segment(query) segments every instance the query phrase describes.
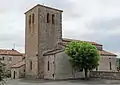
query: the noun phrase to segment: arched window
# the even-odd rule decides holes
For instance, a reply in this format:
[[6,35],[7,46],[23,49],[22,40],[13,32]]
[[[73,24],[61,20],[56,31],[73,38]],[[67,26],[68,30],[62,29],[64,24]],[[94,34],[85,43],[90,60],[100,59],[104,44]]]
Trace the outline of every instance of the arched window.
[[29,28],[31,28],[31,15],[29,15]]
[[50,21],[50,17],[48,12],[47,14],[47,23],[51,22]]
[[2,57],[2,60],[6,59],[4,58],[6,57]]
[[110,67],[110,71],[111,69],[112,71],[111,62],[109,62]]
[[35,15],[33,13],[32,16],[32,23],[34,24],[35,19],[34,21],[35,18]]
[[31,31],[33,34],[35,29],[34,28],[35,17],[35,14],[33,12],[32,17],[32,26]]
[[109,60],[110,70],[112,70],[112,68],[111,64],[112,66],[111,62],[111,58],[109,58],[110,62]]
[[48,72],[49,70],[49,60],[48,62]]
[[56,23],[55,22],[54,18],[55,18],[54,14],[52,14],[52,24]]
[[30,70],[32,70],[32,61],[30,61]]

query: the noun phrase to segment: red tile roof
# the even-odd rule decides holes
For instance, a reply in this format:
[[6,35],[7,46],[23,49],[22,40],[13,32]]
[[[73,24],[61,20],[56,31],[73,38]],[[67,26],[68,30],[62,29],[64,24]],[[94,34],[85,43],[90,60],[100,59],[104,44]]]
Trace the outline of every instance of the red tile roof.
[[24,55],[19,52],[15,50],[12,50],[0,49],[0,55],[8,55],[17,56],[21,56]]
[[[61,52],[61,51],[65,51],[61,49],[52,49],[50,50],[49,50],[43,53],[45,56],[48,55],[50,55]],[[110,52],[108,52],[104,50],[98,50],[100,55],[109,56],[117,56],[117,55]],[[80,40],[66,39],[63,38],[62,43],[58,43],[58,45],[66,46],[68,42],[69,43],[71,41],[80,41]],[[94,45],[101,46],[102,46],[102,45],[95,42],[93,42],[85,41],[88,42]]]
[[18,68],[25,65],[25,61],[24,60],[19,62],[18,62],[12,66],[10,67],[13,68]]
[[43,53],[43,56],[56,54],[57,53],[63,52],[65,50],[63,49],[50,49],[52,50],[48,50]]
[[25,59],[25,53],[20,53],[22,54],[22,58]]
[[[64,38],[63,37],[62,42],[65,44],[72,41],[81,41],[81,40],[69,39]],[[93,44],[93,45],[102,46],[102,45],[95,42],[85,41],[86,42]]]
[[108,52],[104,50],[100,51],[99,50],[99,54],[105,56],[117,56],[117,55],[110,52]]
[[[65,51],[63,50],[65,49],[56,49],[52,50],[49,50],[47,51],[43,54],[44,56],[51,55],[61,52]],[[103,51],[99,50],[99,54],[102,56],[117,56],[117,55],[107,51],[103,50],[101,50]]]

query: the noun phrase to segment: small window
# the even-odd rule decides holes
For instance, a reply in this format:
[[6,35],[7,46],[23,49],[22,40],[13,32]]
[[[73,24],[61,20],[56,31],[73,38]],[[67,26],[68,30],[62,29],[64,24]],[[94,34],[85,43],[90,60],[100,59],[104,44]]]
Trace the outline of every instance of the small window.
[[22,71],[25,72],[25,69]]
[[48,63],[48,72],[50,70],[49,67],[49,60]]
[[49,13],[47,13],[47,23],[49,23],[50,22]]
[[29,15],[29,28],[31,24],[31,15]]
[[30,61],[30,70],[32,70],[32,61]]
[[52,74],[52,75],[54,79],[54,74]]
[[55,63],[53,60],[53,65]]
[[12,61],[12,57],[9,57],[9,61]]
[[111,63],[112,62],[109,62],[110,66],[110,70],[112,70]]
[[32,23],[34,24],[35,19],[34,21],[35,18],[35,15],[33,13],[32,16]]
[[2,57],[2,60],[6,59],[4,58],[6,57]]
[[31,15],[29,15],[29,29],[31,33]]
[[54,14],[52,14],[52,24],[56,23],[55,22],[54,18],[55,18]]

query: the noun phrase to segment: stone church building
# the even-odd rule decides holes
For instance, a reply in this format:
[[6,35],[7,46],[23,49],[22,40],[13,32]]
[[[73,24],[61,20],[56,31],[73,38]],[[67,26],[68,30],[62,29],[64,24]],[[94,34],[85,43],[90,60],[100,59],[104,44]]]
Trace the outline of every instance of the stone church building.
[[[64,11],[57,9],[53,8],[42,5],[36,5],[36,6],[32,8],[25,13],[26,22],[25,33],[25,58],[26,56],[25,63],[25,76],[28,78],[32,78],[51,79],[67,79],[75,77],[77,78],[82,77],[82,73],[84,72],[78,72],[74,73],[70,64],[67,56],[64,52],[64,47],[65,49],[66,44],[74,40],[70,39],[66,39],[62,38],[62,12]],[[89,42],[97,47],[101,56],[100,60],[100,64],[97,70],[100,71],[116,71],[116,55],[112,53],[108,52],[104,50],[102,45],[95,42]],[[76,40],[79,41],[81,40]]]

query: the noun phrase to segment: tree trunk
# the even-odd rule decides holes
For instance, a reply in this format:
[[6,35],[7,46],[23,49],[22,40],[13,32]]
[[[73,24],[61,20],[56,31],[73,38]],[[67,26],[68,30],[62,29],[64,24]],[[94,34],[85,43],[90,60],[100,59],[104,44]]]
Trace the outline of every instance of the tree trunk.
[[88,69],[85,69],[85,79],[87,79],[88,78],[87,73],[88,73]]
[[75,78],[75,71],[73,67],[72,68],[72,73],[74,80]]

